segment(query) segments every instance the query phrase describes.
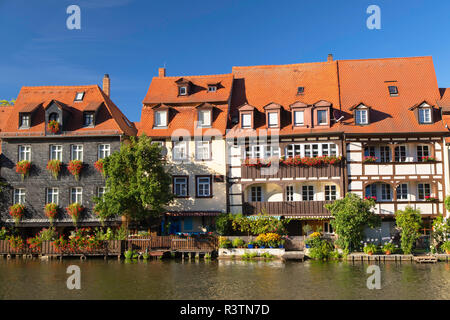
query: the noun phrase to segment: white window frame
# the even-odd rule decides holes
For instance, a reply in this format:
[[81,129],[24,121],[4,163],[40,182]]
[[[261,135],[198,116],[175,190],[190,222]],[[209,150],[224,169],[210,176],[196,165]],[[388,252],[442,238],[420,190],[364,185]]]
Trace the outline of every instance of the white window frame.
[[195,141],[195,148],[196,146],[195,155],[196,160],[211,160],[212,156],[211,151],[211,146],[212,142],[210,141]]
[[158,128],[159,127],[167,127],[167,119],[168,111],[166,110],[158,110],[160,111],[155,111],[155,113],[154,126]]
[[390,184],[382,183],[380,189],[381,187],[381,195],[380,200],[383,201],[391,201],[393,200],[392,193],[392,187]]
[[97,196],[98,198],[102,198],[106,192],[107,191],[107,187],[105,186],[103,187],[97,187]]
[[[430,147],[429,145],[425,145],[421,144],[416,146],[416,153],[417,161],[420,162],[423,160],[420,158],[427,156],[429,157],[431,153]],[[418,155],[421,154],[421,156]]]
[[47,188],[46,191],[46,204],[48,204],[53,203],[58,205],[59,203],[59,188]]
[[368,110],[366,109],[358,109],[356,110],[355,111],[355,123],[358,124],[362,125],[363,124],[368,124]]
[[83,101],[85,93],[86,92],[78,92],[77,91],[76,96],[74,101]]
[[290,202],[294,201],[294,186],[292,185],[287,185],[285,189],[285,191],[286,201]]
[[[174,177],[173,179],[174,189],[174,193],[176,197],[188,197],[188,185],[189,181],[188,177]],[[179,189],[180,193],[177,193],[177,186]]]
[[268,126],[271,127],[278,127],[279,123],[278,114],[278,112],[268,112]]
[[269,145],[251,145],[247,147],[246,152],[246,158],[259,159],[263,159],[275,157],[279,157],[280,155],[280,148],[275,146]]
[[198,110],[198,126],[201,127],[210,127],[212,122],[212,110]]
[[186,160],[188,160],[188,141],[183,141],[173,141],[172,158],[177,161]]
[[19,161],[24,161],[22,160],[31,161],[31,146],[29,145],[19,145],[18,148],[19,155],[18,157]]
[[70,203],[78,203],[81,205],[82,205],[83,197],[83,188],[79,187],[72,187],[70,190]]
[[251,128],[252,124],[252,115],[248,113],[243,113],[241,116],[241,127],[244,128]]
[[26,192],[25,188],[15,188],[13,192],[13,198],[14,204],[25,204],[26,198]]
[[187,86],[180,86],[178,91],[179,93],[179,95],[187,95]]
[[[94,113],[92,112],[85,112],[83,115],[83,126],[87,127],[91,127],[94,126]],[[87,123],[86,119],[90,119],[90,121],[91,122]]]
[[[302,201],[314,201],[315,199],[315,194],[314,189],[315,189],[313,185],[303,185],[302,188]],[[311,196],[312,194],[312,198],[311,200]],[[306,191],[306,195],[305,193]]]
[[[399,145],[394,147],[394,162],[403,162],[408,162],[408,149],[406,145]],[[401,151],[404,147],[404,161],[402,161],[402,154],[403,152]],[[396,156],[396,150],[398,146],[398,161],[397,161]]]
[[263,199],[262,186],[252,186],[250,190],[249,197],[250,202],[263,202]]
[[325,201],[332,201],[337,200],[337,189],[336,185],[325,185],[324,190]]
[[408,190],[408,184],[406,183],[402,183],[398,185],[396,189],[396,195],[397,199],[395,200],[407,200],[409,199]]
[[210,176],[198,176],[197,175],[196,180],[197,197],[211,197],[212,192],[212,180]]
[[[318,125],[327,125],[328,123],[328,111],[326,110],[317,110],[317,121]],[[322,113],[322,111],[325,115],[325,122],[320,122],[319,112],[320,113]]]
[[83,145],[71,145],[71,160],[78,160],[83,162],[83,156],[84,154],[83,149]]
[[49,155],[50,160],[58,160],[62,162],[62,158],[63,146],[61,145],[50,145],[50,157]]
[[419,123],[424,124],[428,124],[432,122],[431,108],[429,107],[421,107],[423,108],[419,108]]
[[[306,112],[297,110],[295,111],[294,112],[294,126],[303,126],[304,124],[304,113]],[[301,122],[299,121],[300,119],[298,118],[301,118]],[[299,116],[300,114],[301,116],[301,117]]]
[[208,86],[208,92],[216,92],[217,90],[217,86]]
[[[286,157],[292,157],[296,156],[305,157],[312,157],[316,150],[317,156],[338,156],[338,145],[334,143],[312,143],[310,144],[291,144],[287,145],[285,149],[285,153]],[[327,145],[326,149],[323,145]],[[327,150],[327,152],[323,151]]]
[[109,157],[111,153],[111,148],[110,144],[100,144],[98,147],[98,159],[103,159]]
[[21,114],[20,117],[20,128],[30,128],[31,122],[31,115],[29,114]]

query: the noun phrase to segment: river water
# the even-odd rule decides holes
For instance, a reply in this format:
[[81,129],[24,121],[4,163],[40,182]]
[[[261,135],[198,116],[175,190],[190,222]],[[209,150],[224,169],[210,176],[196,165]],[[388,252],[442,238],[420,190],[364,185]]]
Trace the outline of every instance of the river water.
[[[158,260],[129,262],[113,260],[106,261],[93,259],[84,261],[76,260],[48,261],[13,259],[9,260],[3,259],[0,262],[0,299],[190,299],[364,299],[450,299],[450,263],[424,264],[388,262],[379,264],[381,272],[381,290],[369,290],[366,285],[367,279],[370,275],[366,273],[368,263],[334,262],[327,263],[312,261],[300,262],[258,261],[254,262],[234,261],[196,261]],[[70,275],[66,273],[68,265],[79,265],[81,272],[81,290],[67,290],[66,280]]]

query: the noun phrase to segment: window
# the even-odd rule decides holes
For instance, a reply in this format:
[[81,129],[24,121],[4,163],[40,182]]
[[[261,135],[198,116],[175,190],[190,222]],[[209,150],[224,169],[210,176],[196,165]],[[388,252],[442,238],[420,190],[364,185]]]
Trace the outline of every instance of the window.
[[19,189],[14,189],[14,204],[25,204],[25,189],[23,188],[17,188]]
[[431,123],[431,108],[419,108],[419,123],[423,123],[421,124],[427,123]]
[[388,86],[388,90],[390,95],[392,96],[393,95],[398,95],[398,87],[396,86]]
[[269,112],[268,115],[268,126],[271,127],[278,127],[278,113],[276,112]]
[[98,148],[98,157],[99,159],[103,159],[109,156],[110,154],[110,145],[108,144],[100,144]]
[[84,97],[84,94],[86,93],[82,92],[78,92],[76,95],[74,102],[75,101],[82,101]]
[[183,221],[183,227],[184,231],[191,231],[193,227],[193,221],[192,217],[185,217]]
[[210,141],[196,141],[196,151],[195,156],[196,154],[196,160],[210,160],[211,158],[211,145]]
[[197,185],[197,197],[210,197],[211,195],[211,177],[196,177]]
[[381,200],[385,201],[389,201],[392,200],[391,190],[391,186],[388,184],[381,184]]
[[286,201],[294,201],[294,187],[292,186],[286,186]]
[[297,94],[303,94],[304,92],[304,87],[301,87],[301,86],[297,88]]
[[332,223],[326,222],[325,221],[323,227],[324,233],[332,233],[334,232],[331,224]]
[[397,200],[407,200],[408,198],[408,188],[407,184],[401,184],[397,186],[396,191],[397,196]]
[[356,124],[368,124],[368,110],[366,109],[362,109],[364,110],[356,110],[355,113],[355,120]]
[[79,203],[81,206],[82,202],[82,188],[80,187],[74,187],[76,188],[71,188],[71,203]]
[[94,113],[84,113],[84,126],[93,126],[94,124]]
[[253,186],[255,187],[251,187],[251,193],[250,197],[251,197],[250,201],[253,202],[262,202],[262,187],[260,186]]
[[19,145],[19,161],[24,161],[22,160],[31,161],[31,146],[21,145]]
[[279,157],[280,155],[280,151],[279,147],[270,145],[251,145],[253,146],[248,146],[246,149],[246,157],[249,158],[264,158]]
[[209,85],[208,88],[208,92],[216,92],[217,90],[217,86],[213,86]]
[[20,128],[29,128],[30,126],[30,115],[28,114],[23,114],[22,116],[21,114],[20,121]]
[[83,145],[72,145],[71,148],[71,160],[78,160],[83,161]]
[[57,188],[47,188],[47,190],[46,203],[48,204],[50,203],[59,204],[59,189]]
[[336,187],[335,185],[326,185],[325,188],[325,200],[327,201],[331,201],[336,200],[337,196]]
[[368,146],[364,148],[364,156],[367,157],[375,157],[375,147],[373,146]]
[[431,193],[431,189],[430,184],[425,184],[422,183],[418,184],[418,199],[420,200],[424,200],[427,198],[425,197],[430,197]]
[[327,111],[325,110],[318,110],[317,113],[318,124],[321,125],[327,124]]
[[166,127],[167,125],[167,111],[155,111],[155,127]]
[[252,117],[251,119],[252,115],[250,114],[242,114],[242,128],[251,128],[252,124]]
[[406,146],[398,146],[396,147],[395,148],[395,162],[406,162]]
[[54,121],[59,122],[59,117],[58,113],[54,113],[54,112],[50,114],[49,117],[49,121]]
[[417,161],[422,161],[422,158],[430,156],[429,147],[430,146],[424,145],[420,145],[418,146],[417,147]]
[[98,187],[97,190],[97,197],[102,198],[106,192],[107,191],[106,187]]
[[305,201],[313,201],[314,199],[314,187],[312,186],[302,186],[302,200]]
[[50,160],[57,160],[62,161],[62,145],[50,145]]
[[173,180],[173,191],[175,196],[178,197],[187,197],[188,195],[188,177],[174,177]]
[[181,87],[179,87],[179,95],[186,95],[187,93],[187,87],[183,86]]
[[198,126],[203,127],[211,126],[211,110],[199,110],[198,113]]
[[319,156],[319,145],[317,144],[312,144],[312,156],[315,157]]
[[390,147],[386,146],[381,146],[380,149],[380,162],[389,162],[390,160]]
[[376,184],[372,184],[367,186],[366,185],[365,191],[366,197],[377,197],[377,191]]
[[187,142],[188,141],[174,141],[173,144],[173,159],[176,160],[187,160],[188,156],[188,152],[187,147],[188,149]]
[[287,157],[292,157],[299,156],[303,157],[320,156],[337,156],[337,145],[333,143],[323,143],[321,144],[291,144],[286,147],[285,153]]
[[299,126],[304,125],[304,111],[294,111],[294,124],[295,126]]

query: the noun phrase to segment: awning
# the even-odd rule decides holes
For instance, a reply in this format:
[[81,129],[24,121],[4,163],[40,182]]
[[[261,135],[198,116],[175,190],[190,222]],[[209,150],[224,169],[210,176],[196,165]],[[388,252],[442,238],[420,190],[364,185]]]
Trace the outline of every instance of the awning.
[[248,216],[246,217],[250,219],[251,220],[258,220],[260,218],[264,218],[269,217],[277,219],[275,220],[280,220],[281,218],[281,216],[265,215],[250,215],[252,216]]
[[166,214],[171,217],[186,217],[205,216],[217,216],[221,214],[222,214],[222,212],[216,211],[178,211],[176,212],[167,212]]

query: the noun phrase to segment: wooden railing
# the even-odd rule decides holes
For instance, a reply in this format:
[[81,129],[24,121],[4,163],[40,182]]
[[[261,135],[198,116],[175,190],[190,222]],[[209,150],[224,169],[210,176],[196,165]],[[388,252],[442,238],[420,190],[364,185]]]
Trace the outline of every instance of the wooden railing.
[[134,250],[144,251],[147,250],[164,250],[164,249],[172,251],[192,250],[205,251],[212,251],[216,249],[218,245],[218,241],[216,237],[191,237],[169,236],[158,236],[145,239],[136,239],[128,240],[128,244],[127,248]]
[[324,208],[324,204],[328,204],[333,202],[331,201],[285,201],[281,202],[248,202],[244,203],[244,213],[251,215],[260,214],[261,212],[265,212],[268,214],[284,216],[297,216],[295,215],[312,216],[324,215],[326,216],[330,215],[329,211]]
[[340,163],[332,165],[330,164],[325,164],[321,166],[317,167],[296,166],[292,166],[281,164],[277,167],[276,166],[266,167],[258,167],[242,165],[241,173],[243,179],[268,178],[274,178],[309,177],[326,177],[330,178],[335,177],[340,177],[342,164]]

